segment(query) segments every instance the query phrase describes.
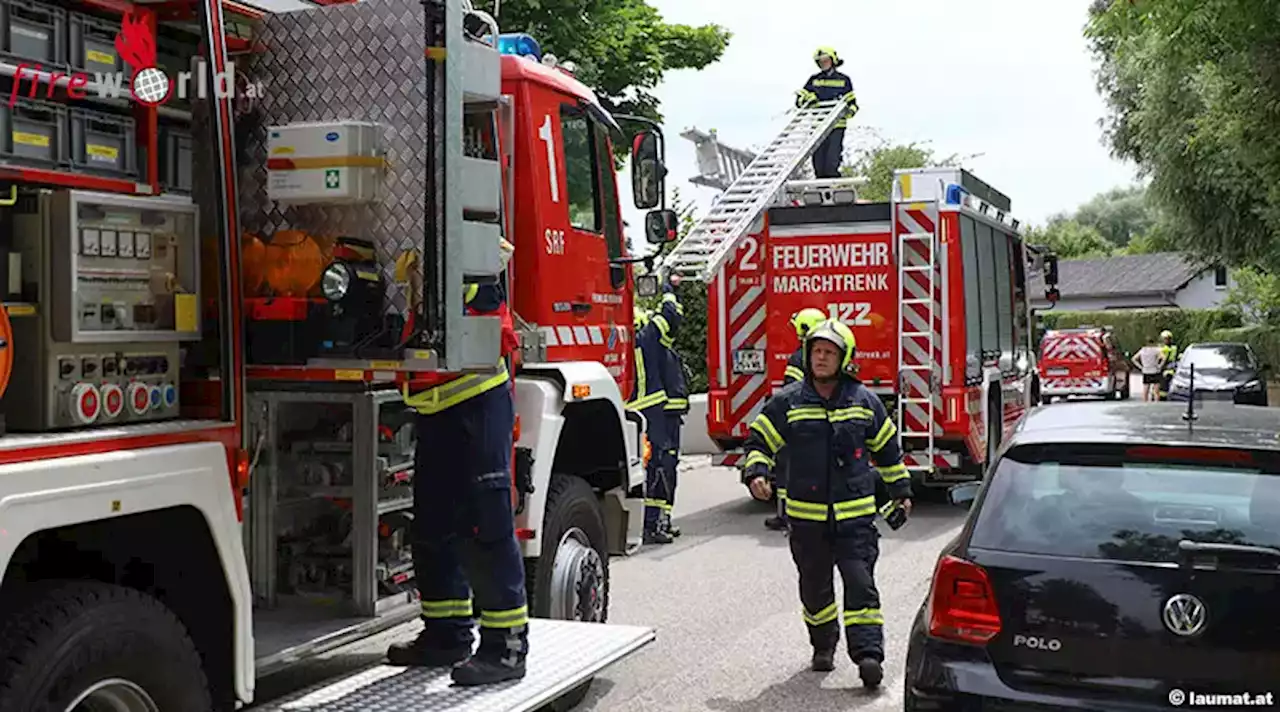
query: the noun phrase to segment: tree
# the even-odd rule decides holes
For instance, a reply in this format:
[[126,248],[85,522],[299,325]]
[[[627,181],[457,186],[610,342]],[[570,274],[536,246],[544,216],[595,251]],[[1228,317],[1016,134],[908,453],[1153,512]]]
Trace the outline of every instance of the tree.
[[1150,193],[1173,223],[1183,228],[1172,236],[1180,248],[1200,257],[1233,265],[1280,268],[1280,251],[1274,248],[1280,232],[1280,142],[1274,139],[1280,131],[1280,16],[1273,1],[1243,0],[1095,0],[1085,32],[1098,63],[1098,88],[1110,108],[1104,127],[1106,138],[1116,156],[1133,160],[1151,178]]
[[1029,228],[1024,235],[1026,243],[1047,246],[1061,259],[1076,259],[1104,257],[1114,255],[1117,246],[1110,242],[1094,227],[1082,224],[1077,220],[1061,214],[1050,219],[1046,226]]
[[1280,276],[1263,272],[1252,268],[1245,268],[1236,271],[1233,276],[1235,282],[1223,306],[1236,312],[1249,322],[1280,326]]
[[[661,122],[660,102],[654,92],[667,71],[683,69],[702,69],[721,58],[732,35],[719,25],[695,26],[665,23],[658,11],[643,0],[506,0],[501,3],[500,25],[505,29],[527,32],[537,39],[545,52],[553,54],[562,62],[573,61],[577,66],[575,76],[596,92],[604,107],[612,113],[641,115]],[[621,156],[629,152],[629,145],[619,145],[618,151]]]
[[[680,356],[690,377],[686,385],[689,393],[705,393],[708,387],[707,360],[707,285],[699,281],[686,280],[676,287],[676,293],[684,309],[682,323],[676,335],[674,349]],[[696,224],[695,203],[681,199],[679,188],[674,188],[669,207],[681,217],[677,242],[684,239]],[[637,305],[656,312],[660,307],[660,296],[647,298],[636,296]]]
[[1150,231],[1158,218],[1157,212],[1148,204],[1145,187],[1132,186],[1125,188],[1117,188],[1099,194],[1078,208],[1074,217],[1079,223],[1093,228],[1111,244],[1121,247],[1127,246],[1133,237],[1142,235]]
[[932,166],[959,166],[966,157],[956,154],[943,158],[937,158],[925,142],[913,142],[905,144],[893,144],[873,130],[866,130],[868,138],[863,139],[864,145],[847,150],[842,171],[847,176],[867,177],[868,183],[857,190],[859,199],[875,201],[888,201],[891,196],[894,170]]

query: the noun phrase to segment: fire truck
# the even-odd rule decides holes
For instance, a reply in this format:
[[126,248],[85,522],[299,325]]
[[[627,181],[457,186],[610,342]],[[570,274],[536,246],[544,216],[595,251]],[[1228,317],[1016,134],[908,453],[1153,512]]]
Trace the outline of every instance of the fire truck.
[[[619,127],[594,94],[527,35],[501,33],[496,19],[463,1],[315,3],[299,0],[223,0],[138,4],[118,0],[12,1],[0,17],[4,45],[0,66],[14,86],[0,153],[5,307],[0,314],[0,560],[0,710],[228,710],[251,704],[260,678],[414,620],[420,613],[409,549],[413,520],[414,428],[400,391],[408,380],[429,383],[492,368],[504,351],[502,319],[468,310],[468,296],[482,285],[505,285],[520,343],[512,357],[517,415],[512,489],[516,535],[525,555],[531,620],[529,675],[518,683],[459,692],[448,689],[448,670],[370,666],[272,703],[278,709],[568,709],[584,697],[595,673],[654,640],[652,628],[608,624],[609,560],[639,547],[648,444],[643,417],[625,411],[635,279],[626,250],[612,155]],[[652,245],[669,240],[676,215],[663,207],[662,135],[656,127],[633,136],[633,193]],[[123,72],[124,99],[107,86]],[[503,237],[515,246],[508,264],[502,259]]]
[[857,377],[884,400],[895,415],[906,464],[917,486],[940,487],[978,477],[999,447],[1004,432],[1039,399],[1028,285],[1031,271],[1055,272],[1056,257],[1023,242],[1007,197],[966,170],[944,166],[895,171],[892,197],[887,203],[858,200],[859,179],[809,180],[792,178],[844,109],[842,102],[831,102],[795,112],[780,135],[736,175],[712,208],[673,251],[665,266],[708,283],[708,433],[723,451],[712,458],[717,465],[738,466],[750,422],[782,380],[787,359],[799,345],[789,317],[802,308],[815,307],[850,326],[858,340]]

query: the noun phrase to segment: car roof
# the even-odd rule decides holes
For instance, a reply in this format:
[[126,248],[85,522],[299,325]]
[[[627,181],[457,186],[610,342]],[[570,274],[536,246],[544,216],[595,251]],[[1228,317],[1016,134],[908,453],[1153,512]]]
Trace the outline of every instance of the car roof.
[[1009,440],[1009,446],[1060,443],[1097,443],[1213,446],[1280,451],[1279,419],[1271,408],[1220,403],[1197,403],[1195,407],[1196,420],[1190,423],[1184,419],[1188,407],[1184,403],[1081,401],[1033,408],[1016,426]]
[[1198,348],[1222,348],[1226,347],[1241,348],[1252,350],[1247,342],[1197,342],[1188,346],[1187,349]]

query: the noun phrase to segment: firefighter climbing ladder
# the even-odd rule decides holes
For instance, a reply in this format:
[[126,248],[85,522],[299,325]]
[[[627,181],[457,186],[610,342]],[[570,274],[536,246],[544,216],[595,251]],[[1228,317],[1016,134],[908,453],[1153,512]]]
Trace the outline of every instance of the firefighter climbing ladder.
[[741,238],[749,232],[754,221],[771,203],[790,177],[812,153],[847,110],[847,100],[841,99],[822,103],[793,112],[787,125],[764,150],[760,152],[719,197],[718,201],[664,260],[664,269],[709,282],[735,248]]
[[936,200],[903,202],[902,195],[910,195],[911,175],[898,174],[895,179],[893,202],[893,243],[898,254],[899,312],[898,322],[899,340],[898,352],[899,396],[897,403],[897,418],[904,458],[909,470],[933,472],[937,469],[935,443],[941,424],[940,364],[944,363],[941,339],[941,295],[938,260],[939,247],[937,232],[938,217]]

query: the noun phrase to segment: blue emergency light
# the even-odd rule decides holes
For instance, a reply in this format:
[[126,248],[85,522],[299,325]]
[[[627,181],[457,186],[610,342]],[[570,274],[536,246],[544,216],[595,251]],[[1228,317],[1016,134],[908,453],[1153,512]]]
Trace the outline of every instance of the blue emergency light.
[[520,56],[532,56],[536,61],[541,61],[542,51],[538,42],[531,36],[525,33],[507,33],[499,35],[497,46],[499,53]]
[[965,192],[961,186],[956,184],[951,184],[947,186],[946,195],[946,203],[950,205],[959,205],[963,203]]

